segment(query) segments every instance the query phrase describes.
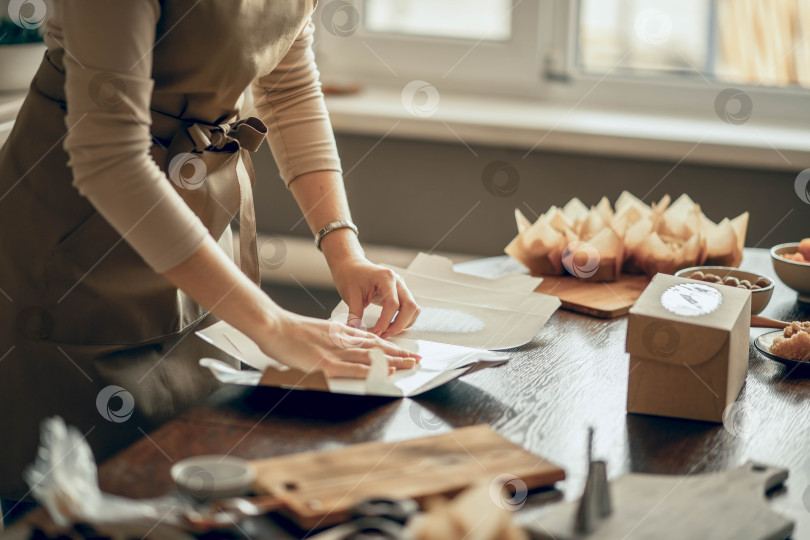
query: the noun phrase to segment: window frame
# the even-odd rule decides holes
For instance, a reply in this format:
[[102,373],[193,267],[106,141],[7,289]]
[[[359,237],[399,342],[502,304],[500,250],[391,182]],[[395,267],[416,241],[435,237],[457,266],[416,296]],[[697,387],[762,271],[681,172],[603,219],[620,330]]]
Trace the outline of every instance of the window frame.
[[[404,86],[412,80],[424,80],[439,88],[461,91],[475,87],[476,92],[498,95],[525,95],[531,88],[535,88],[538,77],[537,68],[550,43],[541,43],[535,26],[549,10],[539,0],[514,0],[511,13],[512,37],[506,41],[477,41],[462,39],[375,32],[363,28],[364,0],[329,0],[351,5],[359,16],[360,26],[348,36],[340,36],[327,28],[327,10],[315,13],[314,20],[317,27],[315,47],[319,68],[326,79],[343,82],[361,81],[366,84],[384,86]],[[430,63],[425,63],[424,58],[430,58]],[[324,8],[331,2],[323,2]]]
[[684,115],[704,119],[718,115],[715,102],[720,92],[729,88],[739,89],[750,97],[754,106],[751,116],[751,123],[774,124],[790,126],[803,126],[810,122],[810,89],[796,86],[782,87],[761,86],[748,83],[706,79],[702,75],[686,76],[674,76],[660,75],[647,77],[612,74],[587,73],[580,70],[576,60],[578,23],[581,0],[549,0],[558,5],[566,5],[560,12],[561,21],[555,28],[562,29],[555,34],[554,64],[563,66],[561,78],[557,73],[545,73],[549,84],[548,97],[553,101],[576,103],[587,101],[588,105],[598,108],[608,108],[660,115],[665,110],[675,117]]
[[601,74],[581,72],[576,62],[579,0],[512,0],[512,37],[506,42],[492,42],[371,32],[362,26],[364,0],[330,0],[322,3],[339,2],[352,6],[359,16],[360,25],[350,36],[341,37],[325,28],[323,13],[315,12],[314,21],[317,27],[316,55],[324,79],[330,82],[401,88],[413,80],[422,80],[442,91],[469,93],[477,96],[512,97],[574,108],[608,109],[636,114],[667,114],[705,119],[717,118],[716,101],[720,92],[728,88],[738,89],[751,97],[753,108],[749,124],[803,127],[810,121],[810,89],[798,87],[770,87],[705,79],[698,75],[694,77],[637,77],[611,73]]

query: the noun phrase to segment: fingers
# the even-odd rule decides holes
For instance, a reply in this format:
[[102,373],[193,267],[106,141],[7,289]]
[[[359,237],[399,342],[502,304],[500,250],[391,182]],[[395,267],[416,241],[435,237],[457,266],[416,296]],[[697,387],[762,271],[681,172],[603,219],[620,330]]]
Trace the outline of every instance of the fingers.
[[409,351],[381,338],[376,337],[369,345],[371,347],[376,347],[382,349],[385,354],[391,356],[407,358],[414,358],[418,361],[422,358],[419,354]]
[[[344,378],[363,379],[367,378],[370,368],[367,366],[361,364],[346,362],[336,362],[324,370],[327,376],[331,378]],[[389,367],[388,376],[393,375],[397,369],[393,367]]]
[[387,330],[391,323],[400,306],[398,294],[395,285],[397,277],[392,271],[389,271],[391,275],[391,279],[387,279],[381,283],[380,292],[382,297],[381,300],[382,309],[381,314],[376,324],[370,331],[377,335],[381,335]]
[[[360,339],[356,341],[354,346],[348,349],[357,354],[348,357],[349,361],[353,361],[366,364],[370,364],[369,354],[371,349],[377,348],[381,350],[388,359],[394,359],[398,362],[403,360],[412,359],[418,362],[422,357],[418,354],[407,350],[367,332],[356,330],[359,335],[365,334],[368,339]],[[400,363],[389,362],[390,365],[395,365],[399,367]],[[413,367],[411,364],[408,368]]]
[[395,320],[381,336],[384,339],[391,336],[396,335],[413,325],[419,314],[420,310],[409,290],[407,288],[401,278],[397,278],[397,290],[399,301],[399,309]]
[[414,357],[421,360],[421,356],[413,352],[407,350],[393,343],[362,329],[356,329],[335,321],[330,321],[330,335],[334,343],[344,349],[361,349],[380,348],[386,354],[399,357]]
[[346,301],[349,311],[347,325],[353,328],[362,328],[363,314],[366,306],[364,304],[362,296],[358,294],[354,294]]
[[410,357],[405,358],[390,356],[385,355],[387,360],[388,360],[389,366],[394,368],[397,370],[405,370],[412,369],[416,366],[417,362],[416,358]]
[[382,349],[384,353],[390,356],[403,357],[411,357],[416,359],[417,361],[421,360],[422,356],[415,352],[403,348],[395,344],[380,337],[372,335],[373,336],[371,342],[364,346],[369,347],[376,347]]
[[[322,362],[321,367],[328,377],[367,378],[370,369],[371,359],[371,349],[353,349],[341,353],[340,357],[327,359]],[[390,376],[397,370],[405,370],[414,368],[418,361],[416,357],[406,357],[384,354],[384,357],[387,362]]]
[[[374,326],[369,331],[378,336],[385,338],[398,334],[413,325],[419,314],[420,310],[413,297],[401,277],[390,269],[382,269],[376,275],[374,281],[374,292],[371,296],[371,301],[381,306],[380,315]],[[361,328],[363,313],[368,303],[365,295],[351,294],[346,300],[349,310],[348,325],[357,328]]]
[[[389,367],[397,369],[412,369],[417,364],[417,358],[410,356],[393,355],[383,353]],[[366,365],[371,365],[371,349],[354,349],[341,356],[341,360],[348,362]]]
[[341,360],[328,360],[323,362],[322,367],[326,375],[331,378],[346,378],[365,379],[370,371],[369,366],[361,363],[340,361]]

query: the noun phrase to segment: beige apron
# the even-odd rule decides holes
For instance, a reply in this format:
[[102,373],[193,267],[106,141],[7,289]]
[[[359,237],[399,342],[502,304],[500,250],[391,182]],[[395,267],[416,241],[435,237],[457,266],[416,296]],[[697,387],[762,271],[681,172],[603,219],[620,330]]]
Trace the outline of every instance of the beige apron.
[[[197,361],[205,355],[238,364],[194,335],[193,331],[213,322],[214,318],[162,276],[155,274],[75,188],[62,144],[65,133],[64,74],[61,49],[46,54],[0,156],[0,304],[0,498],[19,498],[27,494],[21,471],[35,458],[40,419],[57,414],[85,433],[99,461],[219,387],[211,375],[200,368]],[[230,223],[239,212],[240,267],[252,280],[259,280],[253,200],[253,171],[248,152],[257,149],[267,129],[257,118],[238,119],[237,102],[254,77],[271,71],[281,60],[312,11],[313,0],[212,0],[202,3],[191,0],[164,1],[154,53],[152,113],[153,157],[164,172],[175,156],[187,153],[204,161],[208,173],[203,184],[187,190],[168,180],[226,250],[230,249]]]

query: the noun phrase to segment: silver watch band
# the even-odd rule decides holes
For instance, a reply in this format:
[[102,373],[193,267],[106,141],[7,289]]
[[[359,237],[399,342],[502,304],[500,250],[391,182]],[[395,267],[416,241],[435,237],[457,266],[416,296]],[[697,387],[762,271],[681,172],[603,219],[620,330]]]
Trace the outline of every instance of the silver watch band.
[[349,228],[357,235],[359,236],[358,229],[353,222],[340,220],[329,223],[318,231],[315,236],[315,244],[319,251],[321,248],[321,242],[326,235],[335,230],[343,228]]

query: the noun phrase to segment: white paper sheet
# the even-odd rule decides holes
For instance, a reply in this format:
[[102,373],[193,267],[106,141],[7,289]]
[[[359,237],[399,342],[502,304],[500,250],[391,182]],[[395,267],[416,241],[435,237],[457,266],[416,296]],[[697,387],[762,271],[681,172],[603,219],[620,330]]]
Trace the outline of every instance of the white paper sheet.
[[[398,371],[390,377],[384,357],[374,356],[369,377],[364,380],[338,378],[326,379],[329,392],[335,393],[400,397],[417,395],[477,369],[501,364],[507,361],[508,357],[485,350],[517,347],[530,341],[560,304],[558,298],[533,292],[542,279],[515,273],[493,279],[455,272],[450,259],[420,253],[407,269],[393,268],[403,277],[422,308],[420,317],[412,328],[391,341],[422,356],[422,360],[414,369]],[[209,369],[221,382],[253,386],[260,385],[307,388],[306,383],[301,383],[296,372],[264,354],[252,340],[225,322],[221,321],[196,333],[202,338],[259,371],[239,371],[220,361],[208,358],[201,359],[200,364]],[[365,326],[371,327],[376,323],[381,308],[370,305],[364,317]],[[333,311],[333,318],[345,321],[349,309],[342,302]],[[274,373],[291,374],[292,383],[273,383]]]
[[[390,267],[402,276],[422,310],[414,325],[400,336],[405,338],[494,350],[519,347],[530,341],[561,304],[558,298],[533,292],[543,279],[517,273],[491,279],[454,271],[452,263],[448,258],[421,253],[406,269]],[[368,329],[375,325],[381,311],[381,307],[372,305],[364,312],[363,323]],[[332,318],[344,322],[348,316],[348,306],[342,301],[332,312]]]
[[[393,342],[406,349],[418,353],[423,359],[414,369],[397,371],[394,375],[388,376],[387,363],[383,357],[376,358],[368,378],[364,380],[339,378],[327,378],[328,390],[333,393],[401,397],[413,396],[436,387],[477,368],[495,366],[506,362],[509,357],[484,350],[404,338],[393,338]],[[205,329],[195,332],[198,336],[259,371],[239,371],[218,360],[205,358],[199,362],[211,371],[220,382],[253,386],[268,383],[262,380],[262,373],[268,369],[288,371],[288,367],[265,355],[254,342],[223,320]]]
[[519,261],[507,255],[500,255],[486,258],[470,260],[455,264],[453,267],[456,272],[466,274],[492,279],[514,274],[529,275],[530,273],[529,269]]

